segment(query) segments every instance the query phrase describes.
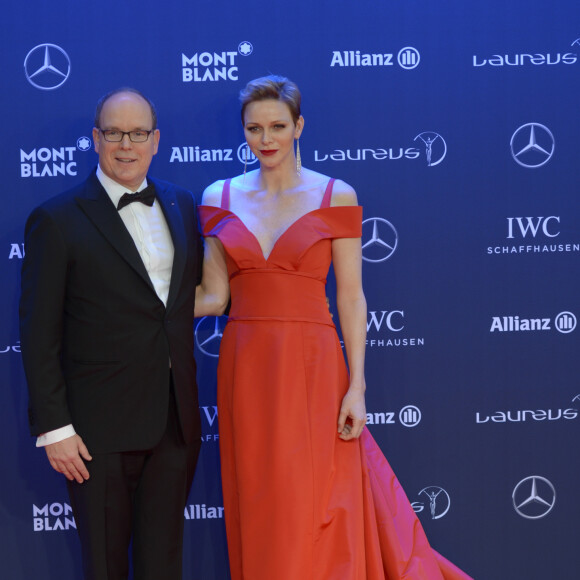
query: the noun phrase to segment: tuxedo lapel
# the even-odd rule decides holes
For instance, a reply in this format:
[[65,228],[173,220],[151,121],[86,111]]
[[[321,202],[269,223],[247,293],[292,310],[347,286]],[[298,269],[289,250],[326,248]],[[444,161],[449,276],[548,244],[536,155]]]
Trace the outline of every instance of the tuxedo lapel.
[[156,197],[159,202],[165,217],[172,239],[174,247],[174,257],[171,278],[167,303],[167,309],[169,310],[179,291],[182,281],[186,261],[187,243],[187,237],[182,215],[174,191],[170,188],[165,187],[155,180],[149,180],[153,181],[156,189]]
[[77,203],[103,236],[126,261],[144,280],[151,289],[156,292],[133,240],[119,215],[117,210],[94,173],[86,182],[84,193],[76,198]]

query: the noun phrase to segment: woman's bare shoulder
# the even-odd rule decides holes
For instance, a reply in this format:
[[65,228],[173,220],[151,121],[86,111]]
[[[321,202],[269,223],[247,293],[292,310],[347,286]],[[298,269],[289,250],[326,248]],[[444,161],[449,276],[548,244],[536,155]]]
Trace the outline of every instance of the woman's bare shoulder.
[[337,178],[333,184],[333,188],[331,202],[331,206],[357,206],[358,204],[357,196],[355,190],[347,183]]
[[221,202],[223,189],[225,180],[218,180],[209,185],[204,191],[202,197],[202,205],[218,207],[221,206]]

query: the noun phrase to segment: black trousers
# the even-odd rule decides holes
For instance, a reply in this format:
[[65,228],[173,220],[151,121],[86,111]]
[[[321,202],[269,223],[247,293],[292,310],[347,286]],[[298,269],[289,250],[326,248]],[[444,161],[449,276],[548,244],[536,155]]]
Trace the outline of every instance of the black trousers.
[[81,484],[68,481],[68,490],[81,543],[84,580],[127,580],[129,576],[129,551],[132,540],[133,580],[182,580],[182,560],[184,511],[201,445],[201,440],[185,445],[179,424],[175,400],[172,389],[166,432],[155,448],[149,450],[106,454],[92,454],[93,460],[86,464],[91,478]]

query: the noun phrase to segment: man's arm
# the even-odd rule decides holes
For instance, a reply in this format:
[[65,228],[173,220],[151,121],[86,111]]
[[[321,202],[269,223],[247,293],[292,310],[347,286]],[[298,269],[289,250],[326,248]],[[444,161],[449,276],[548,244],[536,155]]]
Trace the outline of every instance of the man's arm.
[[[20,334],[22,357],[30,396],[29,415],[31,430],[35,436],[72,424],[66,396],[66,387],[61,367],[63,318],[68,262],[67,249],[62,233],[50,215],[43,208],[33,211],[27,222],[25,230],[25,255],[22,268],[20,311]],[[90,456],[80,437],[75,434],[61,441],[46,445],[45,449],[51,465],[70,479],[84,480],[88,474],[82,458],[90,460]]]

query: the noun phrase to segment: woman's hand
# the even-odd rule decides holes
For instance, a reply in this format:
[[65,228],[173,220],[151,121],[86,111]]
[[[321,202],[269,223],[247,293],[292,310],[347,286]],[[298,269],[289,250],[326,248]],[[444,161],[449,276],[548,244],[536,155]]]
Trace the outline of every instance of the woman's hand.
[[361,435],[363,429],[366,422],[366,410],[364,392],[364,387],[352,385],[351,386],[343,399],[338,420],[338,429],[339,437],[344,440],[349,440],[357,438]]

